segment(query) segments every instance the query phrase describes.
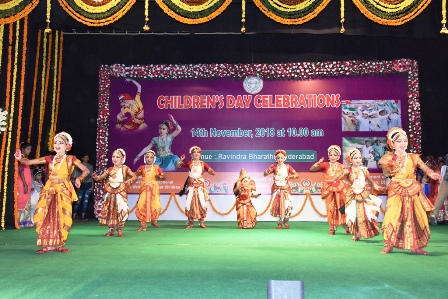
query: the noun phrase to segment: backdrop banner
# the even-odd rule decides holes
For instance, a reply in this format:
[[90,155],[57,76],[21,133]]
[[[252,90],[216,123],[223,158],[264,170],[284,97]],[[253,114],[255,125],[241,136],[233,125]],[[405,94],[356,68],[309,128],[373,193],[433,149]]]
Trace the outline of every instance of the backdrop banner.
[[[269,195],[273,176],[263,177],[263,172],[274,162],[274,153],[278,148],[287,151],[287,162],[299,173],[299,178],[290,182],[293,194],[320,193],[322,173],[309,173],[310,166],[322,157],[327,161],[327,148],[333,144],[341,146],[343,153],[340,162],[345,163],[345,151],[350,147],[364,149],[363,162],[379,185],[384,185],[384,177],[376,163],[386,150],[386,133],[391,127],[400,126],[409,131],[411,151],[420,152],[420,127],[407,127],[419,117],[417,65],[414,61],[404,60],[378,62],[343,62],[283,64],[279,65],[171,65],[127,66],[121,65],[103,66],[100,71],[100,102],[98,122],[97,161],[100,173],[112,165],[109,161],[114,150],[121,147],[126,153],[126,164],[134,170],[144,163],[144,154],[149,148],[157,153],[157,162],[166,173],[166,181],[159,182],[161,193],[176,193],[181,189],[188,174],[186,169],[174,170],[174,165],[182,155],[190,159],[189,149],[193,146],[199,146],[202,150],[202,160],[215,170],[216,176],[204,175],[210,193],[231,194],[241,168],[246,169],[257,185],[257,192]],[[138,193],[140,179],[130,188],[129,193]]]

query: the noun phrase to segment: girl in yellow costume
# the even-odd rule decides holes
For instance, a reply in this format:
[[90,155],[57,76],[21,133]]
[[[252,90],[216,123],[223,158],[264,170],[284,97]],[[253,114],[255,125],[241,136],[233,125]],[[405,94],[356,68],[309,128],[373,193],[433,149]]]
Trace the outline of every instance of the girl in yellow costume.
[[427,246],[430,237],[430,233],[428,221],[428,213],[435,208],[422,191],[422,187],[416,179],[416,171],[417,167],[427,174],[431,179],[437,180],[441,179],[440,175],[429,169],[421,159],[418,154],[407,153],[408,139],[405,131],[401,128],[397,127],[392,127],[387,134],[387,141],[389,146],[393,151],[385,154],[379,161],[380,167],[392,176],[389,186],[387,204],[382,227],[385,248],[380,252],[385,253],[391,253],[393,248],[406,249],[410,249],[413,253],[425,255],[429,253],[421,249]]
[[162,208],[161,209],[159,183],[158,185],[157,180],[164,180],[165,176],[162,170],[159,166],[154,164],[156,155],[154,151],[150,150],[145,154],[145,165],[140,166],[136,172],[136,176],[142,176],[142,181],[140,186],[138,202],[137,201],[136,215],[140,223],[140,227],[135,231],[146,231],[147,227],[146,223],[149,222],[154,226],[158,228],[160,227],[157,221]]
[[30,160],[23,159],[20,151],[16,151],[15,157],[20,163],[28,165],[43,164],[47,164],[49,172],[49,177],[45,185],[41,191],[34,216],[34,221],[38,235],[37,240],[37,245],[43,247],[35,253],[42,253],[54,251],[68,252],[68,248],[64,247],[70,229],[72,224],[72,203],[78,200],[73,184],[70,181],[70,176],[76,166],[82,171],[81,175],[75,179],[75,185],[78,189],[83,178],[89,174],[89,170],[74,156],[66,155],[66,151],[70,150],[72,146],[72,138],[68,133],[62,132],[55,135],[53,145],[56,156],[47,156]]
[[366,183],[369,182],[373,187],[375,189],[379,191],[385,190],[385,188],[378,185],[372,181],[367,167],[362,167],[362,153],[356,148],[349,148],[346,155],[347,162],[352,166],[344,171],[351,185],[350,188],[346,188],[346,197],[347,201],[345,209],[346,219],[346,224],[353,236],[351,241],[357,241],[361,238],[370,238],[379,235],[379,226],[377,219],[380,211],[381,199],[371,194],[367,188],[366,190]]
[[127,196],[127,189],[137,178],[130,168],[124,165],[126,158],[126,152],[122,149],[116,149],[112,155],[112,162],[114,166],[107,169],[102,175],[98,176],[95,174],[91,177],[96,181],[108,180],[104,188],[105,193],[103,205],[99,219],[99,223],[102,225],[108,226],[109,230],[104,236],[114,236],[115,227],[117,227],[118,237],[123,237],[123,233],[122,230],[128,217],[129,210]]
[[273,200],[270,213],[274,217],[278,218],[277,224],[277,229],[282,229],[282,222],[287,230],[290,228],[289,223],[288,223],[292,208],[291,189],[288,180],[292,178],[294,179],[298,177],[296,171],[289,165],[284,163],[287,156],[286,151],[279,149],[274,154],[276,164],[272,164],[264,173],[265,177],[272,173],[274,176],[274,182],[271,188],[271,199]]
[[252,191],[256,191],[256,186],[254,181],[250,178],[248,174],[243,167],[240,172],[239,178],[235,184],[234,189],[234,193],[237,197],[236,202],[237,222],[240,229],[247,228],[253,228],[257,223],[257,214],[256,210],[251,201],[251,197],[258,197],[260,194],[253,195]]
[[323,157],[317,162],[311,166],[310,171],[313,172],[322,171],[324,175],[324,180],[322,184],[321,195],[322,199],[325,200],[328,223],[330,227],[329,235],[334,235],[336,230],[337,226],[342,225],[347,233],[345,234],[350,234],[349,230],[345,223],[346,218],[345,215],[340,212],[339,208],[346,203],[345,190],[346,187],[344,182],[340,179],[344,174],[344,165],[336,161],[340,160],[341,152],[341,148],[337,145],[331,145],[328,149],[328,156],[329,162],[325,162]]

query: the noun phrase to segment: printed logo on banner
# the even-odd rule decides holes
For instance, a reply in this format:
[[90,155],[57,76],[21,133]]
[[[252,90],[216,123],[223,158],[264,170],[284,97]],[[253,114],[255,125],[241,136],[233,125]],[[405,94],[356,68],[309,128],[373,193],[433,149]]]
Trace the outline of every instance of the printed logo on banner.
[[252,77],[247,77],[244,79],[243,86],[246,92],[250,93],[251,94],[256,94],[260,92],[262,90],[263,86],[263,81],[260,77],[256,76],[250,76]]

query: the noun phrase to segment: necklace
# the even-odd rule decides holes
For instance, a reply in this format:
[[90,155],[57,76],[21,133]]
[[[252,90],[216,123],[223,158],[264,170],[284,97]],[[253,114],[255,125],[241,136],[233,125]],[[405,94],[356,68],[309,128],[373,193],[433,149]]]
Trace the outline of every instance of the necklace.
[[330,175],[332,177],[334,177],[337,167],[337,162],[330,162],[329,176]]
[[354,180],[358,179],[359,174],[360,170],[360,168],[356,168],[356,169],[352,167],[352,173],[354,177]]
[[[404,156],[405,156],[403,163],[400,163],[398,164],[400,168],[400,173],[405,173],[405,164],[406,166],[408,156],[406,152],[405,152]],[[398,156],[401,157],[403,156]]]
[[116,178],[117,177],[116,175],[121,167],[122,166],[115,166],[114,164],[113,168],[109,174],[112,178]]

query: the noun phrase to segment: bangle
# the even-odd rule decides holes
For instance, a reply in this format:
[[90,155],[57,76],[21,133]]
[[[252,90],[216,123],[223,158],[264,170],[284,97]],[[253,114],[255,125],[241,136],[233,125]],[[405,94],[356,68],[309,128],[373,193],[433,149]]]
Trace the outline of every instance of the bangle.
[[79,180],[81,181],[86,177],[78,176],[77,178],[81,179]]

